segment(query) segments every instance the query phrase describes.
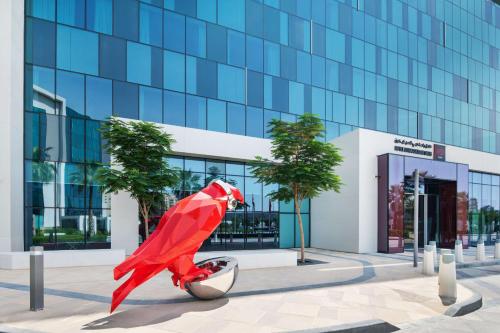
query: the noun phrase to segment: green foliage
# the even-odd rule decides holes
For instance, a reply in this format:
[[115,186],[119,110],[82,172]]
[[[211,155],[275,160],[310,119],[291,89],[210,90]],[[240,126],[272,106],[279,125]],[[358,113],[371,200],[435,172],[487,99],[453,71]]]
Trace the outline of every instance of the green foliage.
[[172,153],[171,146],[175,141],[169,134],[162,132],[156,124],[141,121],[125,122],[116,118],[112,118],[100,128],[107,143],[105,147],[112,158],[113,167],[106,167],[99,169],[95,179],[104,186],[106,193],[115,193],[119,191],[126,191],[138,202],[141,215],[147,223],[150,210],[153,204],[162,200],[165,187],[174,186],[178,180],[178,172],[168,167],[167,157]]
[[330,190],[339,191],[341,183],[340,177],[334,173],[334,168],[343,161],[338,149],[331,144],[317,140],[323,136],[324,127],[320,119],[314,115],[307,113],[299,117],[297,123],[290,123],[275,119],[270,122],[270,136],[272,140],[272,154],[274,161],[257,156],[255,161],[251,164],[252,170],[258,179],[266,185],[276,183],[280,185],[279,190],[272,192],[268,195],[272,200],[281,200],[287,202],[293,200],[296,194],[300,205],[303,199],[316,197],[320,192]]

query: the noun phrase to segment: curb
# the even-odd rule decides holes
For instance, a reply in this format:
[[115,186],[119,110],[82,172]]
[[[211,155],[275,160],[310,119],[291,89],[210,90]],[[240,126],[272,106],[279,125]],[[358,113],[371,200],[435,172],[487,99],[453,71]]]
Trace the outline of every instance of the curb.
[[483,303],[482,302],[482,295],[475,293],[475,294],[463,302],[450,306],[444,314],[444,315],[452,317],[457,317],[465,315],[473,312],[481,308]]
[[293,333],[354,333],[387,333],[394,332],[399,330],[399,328],[389,323],[382,320],[369,320],[367,321],[363,321],[347,324],[318,328],[302,330],[294,331],[290,333]]
[[500,265],[500,259],[493,259],[491,260],[481,261],[477,261],[466,263],[456,263],[456,267],[457,269],[464,268],[472,268],[476,267],[489,266]]

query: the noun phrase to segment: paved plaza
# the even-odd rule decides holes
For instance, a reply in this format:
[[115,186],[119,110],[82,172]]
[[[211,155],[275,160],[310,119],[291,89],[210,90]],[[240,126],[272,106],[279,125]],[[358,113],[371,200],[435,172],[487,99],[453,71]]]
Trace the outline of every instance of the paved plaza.
[[[322,263],[297,267],[249,270],[240,271],[237,282],[227,297],[213,301],[196,301],[186,293],[172,286],[167,272],[162,273],[133,291],[114,314],[108,314],[112,291],[120,284],[112,280],[112,266],[45,269],[45,310],[38,312],[29,312],[29,270],[8,271],[0,269],[0,331],[13,332],[74,332],[82,330],[99,330],[105,332],[120,332],[126,330],[141,332],[279,332],[328,327],[374,319],[380,319],[412,332],[426,331],[428,325],[447,328],[454,327],[459,321],[467,323],[460,326],[467,333],[469,327],[495,326],[498,319],[480,320],[500,311],[500,265],[458,269],[458,303],[467,299],[475,292],[483,294],[485,305],[480,311],[460,318],[442,316],[446,309],[438,297],[437,276],[426,277],[412,267],[412,253],[390,255],[376,254],[361,255],[313,249],[307,249],[307,256]],[[466,262],[473,263],[474,249],[465,252]],[[491,247],[488,252],[491,261]],[[482,324],[474,326],[478,320]]]

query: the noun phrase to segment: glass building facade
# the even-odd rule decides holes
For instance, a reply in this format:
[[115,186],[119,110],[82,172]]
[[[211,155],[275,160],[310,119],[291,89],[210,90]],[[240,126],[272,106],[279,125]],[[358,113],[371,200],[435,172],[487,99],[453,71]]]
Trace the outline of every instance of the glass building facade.
[[[108,247],[110,237],[110,200],[92,178],[98,163],[110,161],[103,149],[99,126],[110,115],[255,137],[265,137],[268,121],[275,118],[292,121],[305,112],[317,113],[324,121],[326,141],[360,127],[493,153],[500,154],[500,68],[498,51],[500,47],[500,7],[487,0],[172,0],[26,0],[25,35],[25,244],[52,244],[53,248]],[[291,210],[280,206],[276,213],[279,229],[279,247],[294,246],[296,235],[281,228],[290,215],[280,215]],[[261,214],[268,213],[262,187],[261,196]],[[220,172],[225,175],[244,177],[245,190],[250,174],[236,175]]]

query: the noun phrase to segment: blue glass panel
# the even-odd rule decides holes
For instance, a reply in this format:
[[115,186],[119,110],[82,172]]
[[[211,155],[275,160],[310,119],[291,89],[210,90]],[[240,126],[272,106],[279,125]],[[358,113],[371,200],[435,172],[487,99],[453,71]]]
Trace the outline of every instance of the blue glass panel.
[[31,66],[25,66],[25,105],[26,111],[29,111],[45,113],[55,113],[55,105],[54,101],[55,91],[55,74],[53,69],[43,67]]
[[[280,248],[290,248],[294,246],[294,214],[280,214],[279,238]],[[281,210],[281,203],[280,205],[280,212]]]
[[234,102],[243,103],[245,102],[245,71],[242,69],[234,67],[221,64],[218,64],[218,98]]
[[317,56],[312,56],[312,84],[317,86],[324,87],[325,87],[325,59]]
[[304,94],[304,85],[302,84],[290,81],[289,84],[289,112],[295,114],[299,114],[299,115],[304,113],[304,103],[305,99]]
[[314,24],[313,25],[313,48],[312,53],[318,55],[319,55],[324,57],[326,53],[326,31],[324,27]]
[[207,102],[207,129],[213,131],[226,132],[226,103],[220,101],[209,99]]
[[87,29],[107,34],[112,34],[113,24],[113,11],[112,0],[87,0],[86,6],[87,20]]
[[125,81],[126,79],[126,42],[122,39],[101,35],[100,42],[100,51],[99,55],[100,69],[100,76]]
[[249,36],[247,36],[246,41],[246,55],[247,67],[250,69],[261,72],[263,71],[263,43],[262,39],[257,38]]
[[95,75],[98,75],[98,35],[90,32],[63,26],[57,26],[57,67],[63,69]]
[[226,62],[226,57],[227,53],[226,49],[227,43],[227,36],[226,29],[220,26],[211,24],[207,24],[207,58],[213,60],[220,62]]
[[184,73],[185,63],[185,56],[181,54],[173,52],[168,51],[164,51],[164,88],[184,92],[185,90],[185,77]]
[[207,115],[206,108],[206,99],[198,96],[186,95],[186,126],[193,128],[206,129],[206,119]]
[[42,20],[27,18],[26,23],[25,60],[26,62],[35,64],[36,65],[55,67],[56,41],[56,35],[55,24],[53,23]]
[[164,91],[164,95],[163,116],[164,122],[168,124],[180,126],[185,126],[185,96],[183,93],[179,93],[170,91]]
[[280,76],[280,49],[279,45],[271,42],[264,41],[264,72],[271,75]]
[[201,1],[197,1],[197,17],[204,20],[214,23],[216,23],[217,9],[217,0],[205,0]]
[[259,137],[263,137],[263,110],[259,108],[247,107],[246,122],[247,130],[246,128],[246,133],[248,136]]
[[164,11],[164,35],[163,33],[164,40],[164,48],[180,52],[185,52],[185,17],[181,15],[168,11]]
[[245,135],[246,120],[245,117],[245,107],[239,104],[227,103],[227,122],[228,130],[227,128],[228,133],[243,135]]
[[346,115],[345,116],[346,110],[345,95],[337,93],[332,93],[332,101],[333,109],[332,120],[341,123],[345,123]]
[[295,49],[283,46],[281,46],[281,61],[280,59],[281,67],[281,76],[284,78],[295,81],[297,80],[297,52]]
[[241,67],[245,67],[245,35],[241,33],[232,30],[228,30],[227,35],[227,60],[228,64],[229,64]]
[[163,38],[162,35],[162,18],[163,14],[161,9],[153,6],[149,6],[144,4],[140,4],[140,41],[143,43],[149,44],[161,47]]
[[251,71],[247,71],[247,104],[254,106],[261,107],[263,106],[264,94],[263,74]]
[[151,47],[144,45],[136,43],[131,42],[127,42],[127,81],[147,85],[151,85]]
[[270,129],[270,124],[271,120],[276,119],[280,119],[280,112],[273,111],[269,110],[264,110],[264,136],[265,138],[269,138],[270,136],[268,132]]
[[57,22],[84,28],[85,26],[85,15],[84,17],[85,9],[85,0],[57,0]]
[[59,114],[68,116],[79,117],[83,117],[85,113],[84,96],[85,91],[84,86],[84,76],[79,74],[62,71],[57,71],[56,76],[56,94],[58,101],[60,104]]
[[86,76],[86,116],[92,119],[99,120],[104,120],[112,115],[112,81],[107,79],[99,78],[90,76]]
[[54,21],[55,17],[55,0],[27,0],[26,3],[26,14],[36,17],[48,20]]
[[160,123],[162,122],[162,90],[148,87],[140,86],[139,91],[139,119],[142,120]]
[[125,38],[129,40],[137,41],[139,33],[139,13],[138,2],[134,0],[114,0],[113,5],[114,9],[113,24],[114,29],[113,30],[114,35],[120,37]]
[[288,16],[286,13],[280,12],[280,43],[284,45],[288,45]]
[[300,19],[296,17],[290,16],[289,19],[289,45],[301,50],[308,52],[310,51],[310,22]]
[[127,118],[132,119],[138,119],[138,86],[135,84],[125,82],[115,81],[113,84],[113,115],[115,116]]
[[244,32],[245,30],[245,0],[218,0],[218,23],[229,28]]
[[338,63],[328,60],[326,62],[326,87],[331,90],[338,91],[339,89],[339,68]]
[[270,7],[264,6],[264,38],[271,41],[276,42],[280,42],[281,35],[280,28],[281,30],[280,23],[280,12],[275,9]]
[[316,114],[322,119],[325,119],[325,90],[313,87],[312,90],[312,107],[310,111],[311,113]]
[[328,29],[326,31],[326,57],[335,60],[342,62],[346,61],[345,60],[345,35],[332,30]]
[[205,22],[204,22],[190,18],[186,18],[186,53],[189,54],[204,58],[206,55],[206,26]]
[[217,67],[215,62],[208,61],[203,59],[191,57],[188,56],[186,63],[186,86],[187,92],[200,95],[202,96],[216,98],[217,96]]
[[297,52],[297,81],[302,82],[300,83],[310,84],[311,82],[311,58],[310,54],[304,52],[298,51]]
[[263,35],[263,8],[262,4],[252,1],[245,1],[246,5],[245,14],[246,15],[245,20],[246,25],[245,32],[252,35],[260,37],[264,36]]

